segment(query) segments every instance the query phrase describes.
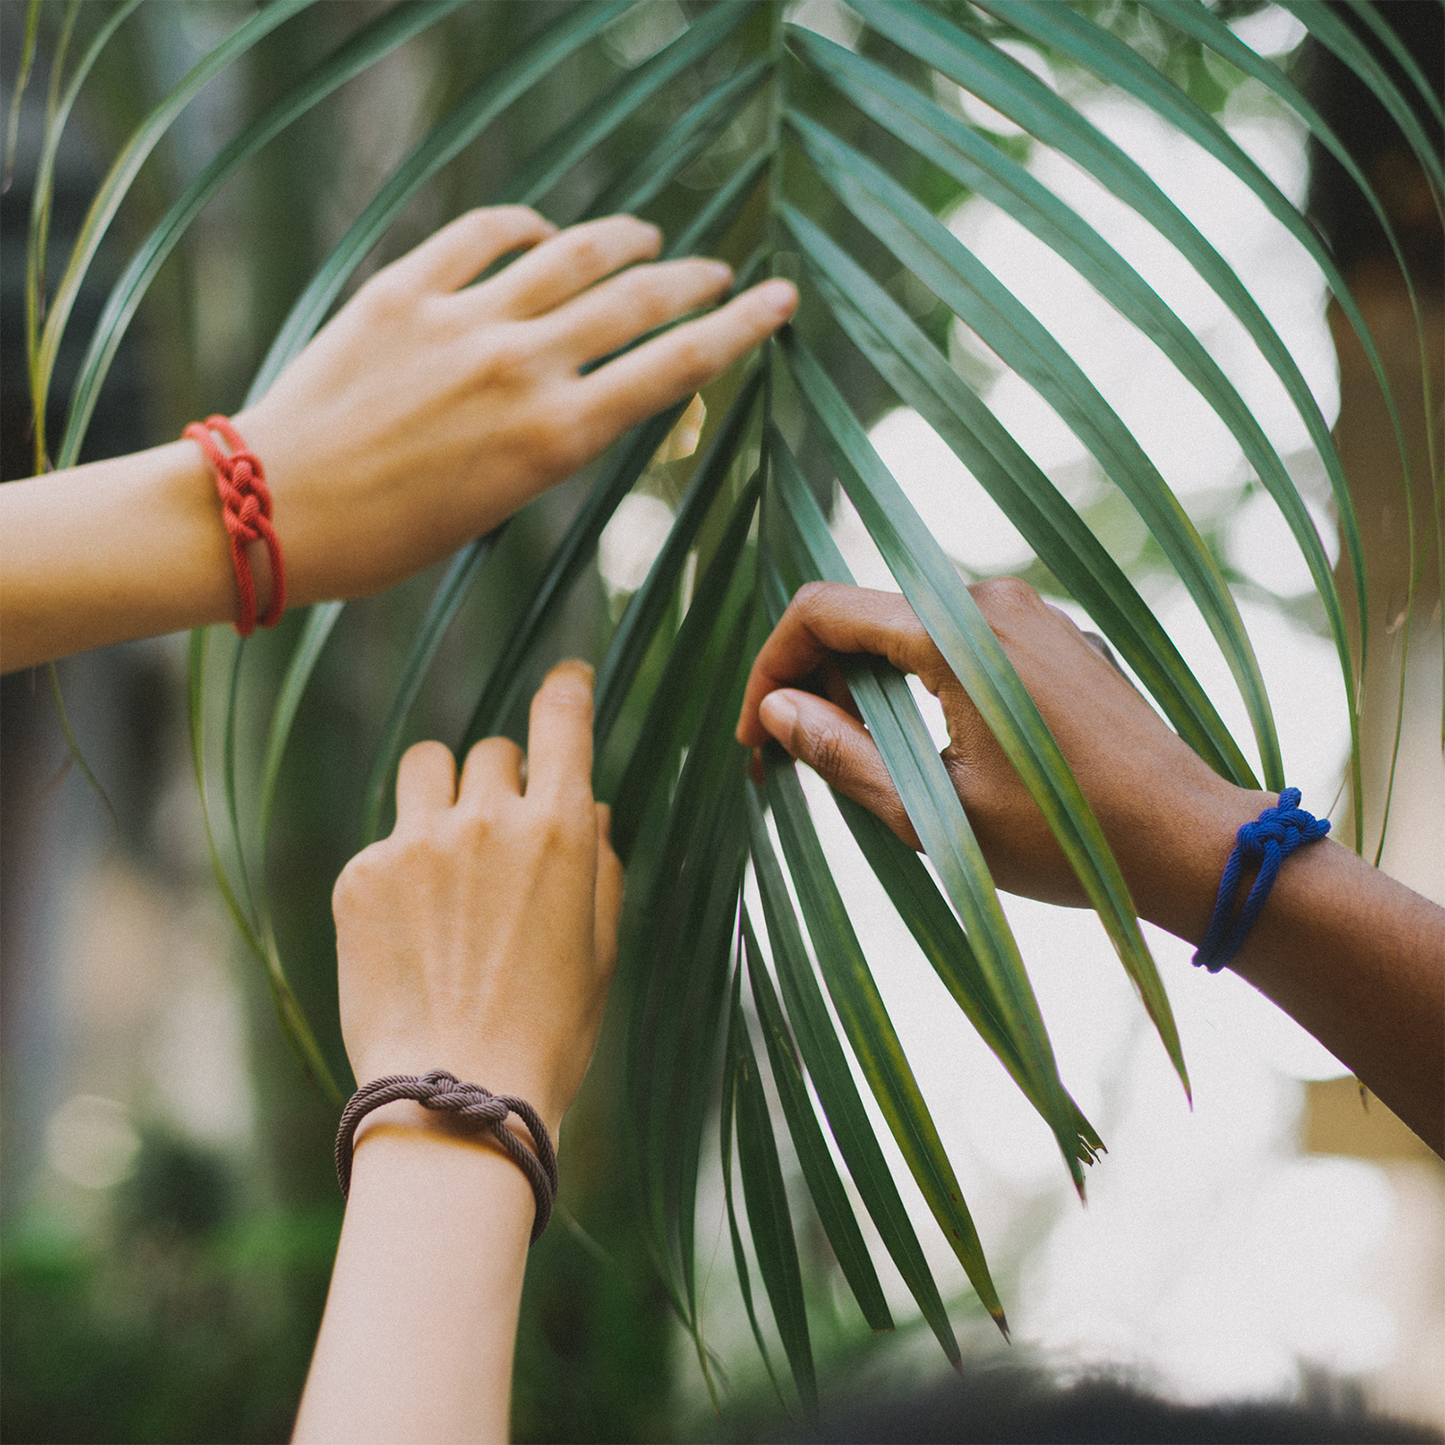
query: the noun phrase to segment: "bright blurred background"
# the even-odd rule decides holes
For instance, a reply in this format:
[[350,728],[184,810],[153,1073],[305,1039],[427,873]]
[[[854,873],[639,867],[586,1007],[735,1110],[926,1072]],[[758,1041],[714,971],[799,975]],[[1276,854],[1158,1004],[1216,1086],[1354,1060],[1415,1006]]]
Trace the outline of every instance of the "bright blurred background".
[[[279,1036],[263,983],[240,954],[211,880],[186,743],[184,639],[171,637],[69,660],[59,670],[72,723],[109,804],[71,766],[43,674],[3,680],[3,1220],[0,1433],[9,1440],[256,1440],[285,1438],[313,1340],[341,1214],[328,1154],[334,1115],[307,1084]],[[806,780],[820,831],[987,1248],[1021,1354],[1067,1379],[1105,1367],[1182,1401],[1338,1395],[1445,1428],[1445,1166],[1304,1032],[1233,974],[1201,975],[1178,940],[1148,932],[1175,1009],[1195,1091],[1192,1112],[1094,916],[1006,898],[1068,1086],[1109,1145],[1080,1207],[1043,1126],[943,992],[820,788]],[[474,5],[340,94],[224,191],[157,283],[104,396],[88,454],[109,455],[174,435],[189,417],[234,404],[297,288],[478,56],[511,43],[533,7]],[[1340,817],[1348,731],[1334,657],[1303,561],[1230,436],[1148,342],[1007,217],[975,197],[954,210],[949,225],[1050,327],[1128,424],[1227,565],[1275,704],[1288,775],[1313,809]],[[660,1439],[724,1433],[634,1234],[626,1170],[606,1142],[613,1035],[570,1129],[566,1212],[533,1257],[518,1366],[516,1429],[522,1439]],[[352,848],[357,820],[337,806],[368,768],[389,676],[428,594],[422,578],[395,608],[351,607],[304,706],[283,787],[273,866],[282,943],[299,991],[337,1058],[328,885]],[[1341,412],[1341,382],[1319,270],[1220,165],[1131,104],[1021,47],[1016,52],[1149,170],[1236,268],[1286,341],[1330,420]],[[1057,416],[960,328],[949,340],[954,363],[1085,516],[1164,621],[1239,738],[1250,736],[1223,658],[1140,524]],[[1090,219],[1206,341],[1291,467],[1333,549],[1334,522],[1322,469],[1281,389],[1218,301],[1155,235],[1049,150],[1024,147],[1033,173]],[[231,0],[145,6],[98,71],[62,149],[52,253],[61,258],[109,157],[148,104],[249,11]],[[381,6],[351,0],[316,8],[199,96],[136,198],[78,327],[169,196],[264,99]],[[881,405],[870,430],[878,449],[967,577],[1013,572],[1053,585],[1009,522],[917,414]],[[676,488],[661,461],[609,531],[551,649],[589,651],[662,542]],[[944,1365],[900,1281],[885,1279],[899,1336],[862,1343],[844,1298],[813,1299],[823,1379],[931,1380]],[[768,1407],[724,1240],[720,1175],[704,1173],[699,1222],[706,1333],[729,1373],[728,1410],[750,1420]],[[31,85],[3,225],[4,477],[28,474],[19,277],[43,86]],[[1252,83],[1221,66],[1215,113],[1292,200],[1303,203],[1309,180],[1302,127]],[[414,203],[377,260],[399,253],[505,174],[530,120],[524,113],[481,153],[471,149]],[[1427,779],[1400,810],[1392,871],[1445,898],[1442,791],[1408,733],[1406,763]],[[467,605],[474,638],[508,603],[577,500],[571,485],[528,514]],[[895,1171],[973,1361],[1003,1351],[899,1160]],[[448,641],[442,672],[454,681],[425,700],[419,730],[451,737],[488,655]],[[601,70],[637,63],[674,33],[681,11],[658,0],[586,63]],[[1283,9],[1241,6],[1235,31],[1259,52],[1287,62],[1304,31]],[[894,587],[846,499],[837,501],[832,530],[862,584]],[[802,0],[791,17],[850,44],[858,27],[832,0]],[[0,5],[7,109],[25,6]],[[953,97],[972,121],[1001,135],[1013,128],[968,96]],[[260,686],[284,654],[275,640],[252,652]],[[1439,709],[1439,661],[1413,688]]]

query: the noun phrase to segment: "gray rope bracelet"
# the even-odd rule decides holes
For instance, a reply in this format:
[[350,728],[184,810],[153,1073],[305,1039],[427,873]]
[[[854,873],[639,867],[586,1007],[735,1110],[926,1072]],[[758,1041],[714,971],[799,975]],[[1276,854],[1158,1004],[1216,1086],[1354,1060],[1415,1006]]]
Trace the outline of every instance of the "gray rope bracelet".
[[[505,1152],[527,1175],[536,1199],[536,1213],[530,1240],[535,1243],[549,1221],[559,1184],[555,1150],[542,1118],[530,1104],[515,1096],[495,1095],[478,1084],[462,1082],[446,1070],[435,1069],[423,1076],[393,1075],[376,1079],[358,1089],[344,1108],[335,1145],[336,1166],[343,1197],[349,1196],[355,1131],[363,1117],[376,1108],[402,1099],[414,1100],[429,1109],[450,1112],[484,1124]],[[515,1113],[523,1122],[535,1143],[535,1154],[504,1124],[508,1115]]]

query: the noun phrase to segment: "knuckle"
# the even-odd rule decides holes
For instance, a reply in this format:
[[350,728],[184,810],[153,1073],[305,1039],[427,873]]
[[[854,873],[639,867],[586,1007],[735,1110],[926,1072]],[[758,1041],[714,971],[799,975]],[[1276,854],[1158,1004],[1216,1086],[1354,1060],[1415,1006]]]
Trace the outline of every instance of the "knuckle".
[[446,862],[449,852],[445,841],[432,830],[408,832],[403,838],[398,839],[398,862],[407,871],[418,871],[424,874],[434,872]]
[[508,204],[491,207],[476,207],[465,213],[465,219],[471,225],[480,229],[504,228],[508,230],[527,229],[545,223],[537,210],[524,205]]
[[479,382],[485,387],[521,391],[532,382],[537,352],[521,328],[514,325],[500,324],[486,329],[484,345],[477,370]]
[[639,332],[649,330],[676,314],[679,309],[675,285],[670,283],[670,278],[649,267],[632,269],[621,278],[622,284],[619,299],[629,310],[631,320]]
[[593,695],[590,680],[577,669],[567,668],[551,675],[539,691],[538,700],[542,705],[563,713],[575,713],[590,716],[593,708]]
[[590,273],[604,272],[610,268],[611,260],[609,252],[595,228],[584,228],[570,235],[569,240],[573,261],[578,268]]
[[567,397],[565,391],[560,398],[566,403],[550,409],[554,415],[565,415],[567,419],[565,426],[553,421],[548,421],[549,437],[547,453],[554,467],[561,473],[571,473],[596,457],[615,440],[622,428],[614,414],[598,410],[584,400],[586,393],[579,392],[573,397]]
[[413,765],[429,758],[435,758],[439,761],[444,761],[443,754],[449,755],[449,749],[440,740],[430,739],[417,742],[408,747],[402,758],[404,764],[409,758]]
[[524,456],[540,471],[555,475],[570,471],[576,445],[569,428],[555,417],[538,410],[517,421],[510,430],[510,439],[517,455]]
[[806,582],[799,587],[792,600],[791,606],[806,617],[814,614],[822,606],[830,591],[831,584],[815,580]]
[[416,301],[416,296],[403,271],[395,263],[380,270],[363,283],[356,293],[355,302],[377,320],[383,322],[395,319],[410,312]]
[[599,218],[595,223],[590,223],[579,229],[607,238],[610,243],[625,246],[630,250],[635,249],[639,242],[646,244],[660,240],[661,233],[655,225],[628,213],[615,213]]
[[350,859],[338,876],[332,892],[333,911],[338,914],[353,911],[372,893],[377,879],[385,874],[388,856],[391,851],[391,840],[387,839],[371,845]]
[[719,369],[717,359],[712,351],[694,331],[684,334],[680,332],[677,338],[675,356],[675,368],[680,391],[696,391],[712,379]]
[[837,779],[845,774],[847,755],[843,741],[836,732],[829,729],[822,729],[801,735],[797,740],[800,753],[814,770],[827,780]]
[[538,841],[547,855],[571,858],[584,850],[589,843],[586,805],[590,804],[590,799],[578,796],[575,790],[568,790],[548,799],[538,810],[536,818],[536,832]]
[[1017,577],[1003,576],[972,584],[970,590],[980,609],[991,622],[997,617],[1002,620],[1012,616],[1017,617],[1038,614],[1046,607],[1035,588]]
[[469,761],[474,758],[477,765],[490,761],[500,768],[519,766],[522,758],[522,748],[513,740],[504,736],[494,736],[479,740],[472,747],[468,755]]
[[333,912],[339,914],[349,910],[356,900],[360,887],[358,859],[353,859],[342,869],[333,888],[332,897]]

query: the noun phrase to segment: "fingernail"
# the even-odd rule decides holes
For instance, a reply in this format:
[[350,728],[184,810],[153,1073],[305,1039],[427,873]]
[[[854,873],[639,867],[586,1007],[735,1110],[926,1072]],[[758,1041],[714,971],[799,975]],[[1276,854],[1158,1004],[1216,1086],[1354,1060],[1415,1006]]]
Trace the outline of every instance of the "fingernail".
[[758,290],[761,297],[774,311],[783,316],[791,315],[798,303],[798,292],[792,282],[782,278],[775,278],[759,286]]
[[709,260],[704,263],[720,285],[727,285],[732,281],[733,271],[729,265],[723,262],[714,260]]
[[553,674],[565,671],[574,671],[581,674],[589,688],[593,686],[595,679],[595,670],[591,664],[581,659],[572,658],[560,661],[550,670]]
[[785,746],[789,744],[798,716],[798,709],[792,699],[783,693],[775,692],[764,697],[759,707],[759,716],[764,726],[770,734]]

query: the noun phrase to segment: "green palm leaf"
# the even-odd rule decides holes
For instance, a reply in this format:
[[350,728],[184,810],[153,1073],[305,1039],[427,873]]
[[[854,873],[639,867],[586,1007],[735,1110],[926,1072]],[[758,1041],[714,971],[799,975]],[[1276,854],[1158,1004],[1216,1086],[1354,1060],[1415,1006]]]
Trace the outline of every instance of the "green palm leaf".
[[[736,1215],[733,1187],[735,1073],[730,1064],[733,1053],[730,1039],[726,1052],[729,1065],[724,1068],[720,1125],[720,1147],[724,1196],[735,1269],[750,1328],[775,1395],[786,1413],[787,1408],[755,1310],[749,1270]],[[735,969],[729,1027],[730,1033],[739,1015],[741,972]]]
[[699,464],[678,507],[669,536],[620,621],[598,674],[595,730],[599,738],[606,738],[678,583],[690,549],[740,449],[761,387],[762,373],[758,370],[743,386]]
[[[885,0],[871,0],[861,7],[871,24],[904,48],[920,56],[1043,141],[1067,155],[1157,229],[1177,249],[1245,327],[1290,396],[1325,465],[1340,516],[1342,539],[1361,587],[1365,574],[1353,502],[1329,429],[1296,362],[1235,273],[1142,169],[1011,57],[920,9],[904,9]],[[1269,787],[1284,786],[1278,770],[1270,767],[1265,737],[1259,738]]]
[[869,1325],[876,1332],[894,1328],[875,1269],[811,1105],[794,1044],[762,958],[745,906],[742,913],[742,930],[750,984],[780,1104],[812,1198],[840,1266]]
[[[669,257],[715,248],[733,262],[741,285],[772,270],[798,276],[806,295],[794,332],[706,394],[716,424],[688,474],[669,537],[615,625],[597,627],[596,793],[614,803],[614,839],[630,870],[618,994],[626,1014],[623,1073],[642,1232],[712,1390],[694,1219],[711,1120],[721,1120],[720,1163],[731,1248],[749,1324],[767,1362],[732,1185],[735,1147],[755,1257],[800,1397],[811,1412],[818,1394],[803,1267],[768,1103],[772,1087],[821,1226],[870,1328],[892,1327],[881,1281],[834,1159],[834,1145],[884,1245],[949,1359],[960,1359],[948,1312],[854,1076],[855,1061],[931,1212],[994,1318],[1004,1313],[952,1169],[825,859],[793,768],[769,761],[760,792],[731,733],[751,658],[799,585],[814,578],[851,581],[825,516],[836,478],[943,655],[973,697],[1069,857],[1182,1077],[1184,1060],[1168,1003],[1107,844],[1049,731],[961,580],[869,443],[868,428],[893,397],[921,415],[1006,513],[1059,584],[1092,616],[1182,737],[1226,779],[1257,786],[1243,748],[1128,574],[945,356],[937,327],[958,316],[1065,420],[1142,518],[1211,629],[1244,700],[1267,785],[1284,781],[1269,698],[1225,574],[1164,478],[1060,343],[938,219],[965,195],[985,197],[1034,234],[1155,345],[1223,421],[1280,510],[1311,572],[1345,680],[1357,798],[1361,775],[1356,711],[1364,655],[1352,653],[1326,550],[1276,447],[1199,336],[1092,226],[1029,172],[1018,145],[987,141],[934,95],[931,79],[956,83],[1080,166],[1171,245],[1242,325],[1298,412],[1329,473],[1362,617],[1368,597],[1359,534],[1340,459],[1299,367],[1240,278],[1137,163],[994,42],[1015,34],[1122,91],[1222,163],[1319,265],[1377,376],[1408,471],[1404,430],[1376,342],[1330,251],[1218,121],[1112,30],[1112,8],[992,0],[973,7],[857,0],[866,27],[853,51],[785,22],[783,0],[683,7],[667,41],[633,65],[608,33],[637,0],[607,0],[530,13],[510,50],[447,57],[447,108],[369,197],[287,313],[248,392],[255,400],[310,339],[389,228],[447,166],[479,143],[517,160],[474,199],[550,205],[561,219],[634,209],[667,224]],[[865,858],[954,1001],[1048,1124],[1076,1183],[1103,1145],[1064,1087],[1033,989],[967,817],[903,677],[879,661],[854,657],[842,670],[934,870],[854,802],[837,802]],[[442,659],[476,644],[466,600],[481,577],[500,594],[511,549],[479,537],[450,559],[376,710],[380,743],[356,782],[364,838],[374,837],[411,719],[437,696],[470,718],[464,742],[513,725],[608,522],[649,465],[681,407],[638,425],[604,457],[550,553],[507,582],[511,621],[479,693],[462,698]],[[265,865],[282,771],[324,650],[354,645],[335,602],[314,606],[293,639],[255,759],[244,726],[266,655],[193,636],[189,727],[209,852],[225,904],[263,969],[287,1038],[325,1092],[336,1094],[323,1049],[280,967]],[[383,9],[202,160],[123,267],[89,336],[57,457],[75,462],[120,343],[160,270],[220,189],[321,101],[439,22],[465,27],[462,0],[428,0]],[[142,168],[197,93],[310,3],[276,0],[255,10],[148,110],[101,184],[46,312],[43,259],[59,137],[89,75],[136,0],[106,13],[62,91],[57,64],[32,216],[28,284],[33,402],[42,420],[63,338],[100,247]],[[1282,1],[1391,114],[1442,204],[1445,169],[1429,138],[1445,107],[1378,7]],[[1140,0],[1175,35],[1207,47],[1289,106],[1358,183],[1403,268],[1403,249],[1364,170],[1288,76],[1242,44],[1207,5]],[[757,881],[770,962],[740,901],[749,859]],[[768,1056],[763,1071],[742,1002],[743,968]],[[943,305],[915,318],[897,297],[926,292]],[[767,829],[770,806],[798,907]],[[1405,274],[1423,346],[1422,310]]]
[[982,1246],[948,1158],[885,1007],[819,843],[791,762],[782,767],[773,760],[767,770],[767,796],[825,983],[851,1047],[925,1200],[988,1311],[1003,1326],[1003,1311],[983,1256]]
[[[845,677],[916,831],[964,925],[988,987],[988,999],[1006,1027],[1040,1098],[1048,1102],[1045,1112],[1078,1187],[1083,1188],[1070,1113],[1038,1006],[976,838],[904,680],[895,670],[876,659],[843,659]],[[797,537],[799,581],[816,577],[837,582],[853,581],[827,530],[820,513],[780,437],[774,437],[769,449],[782,499],[781,514]]]
[[952,234],[878,167],[801,116],[788,117],[813,162],[852,212],[1048,401],[1092,453],[1138,511],[1198,605],[1230,665],[1252,720],[1267,782],[1282,788],[1282,762],[1267,694],[1253,650],[1223,576],[1184,509],[1134,438],[1074,361],[1021,304],[1012,297]]
[[776,856],[773,852],[755,790],[749,785],[747,801],[751,856],[759,888],[768,935],[788,1017],[802,1057],[843,1158],[885,1246],[951,1362],[958,1363],[961,1356],[944,1304],[868,1118],[812,969]]
[[1013,764],[1065,853],[1143,999],[1186,1089],[1187,1076],[1168,1000],[1140,931],[1124,881],[1078,784],[1001,645],[939,547],[880,460],[835,386],[800,343],[785,339],[785,351],[823,443],[843,485],[918,616]]
[[758,1066],[742,1011],[735,993],[728,1032],[731,1084],[735,1100],[738,1151],[749,1222],[759,1267],[789,1363],[807,1414],[817,1412],[817,1385],[793,1227],[766,1096],[759,1077]]
[[1248,763],[1175,647],[1126,576],[1055,487],[947,363],[893,299],[817,227],[789,207],[783,217],[810,264],[814,278],[841,326],[904,400],[926,418],[1002,506],[1043,561],[1122,652],[1179,731],[1221,773],[1242,786],[1258,786]]

